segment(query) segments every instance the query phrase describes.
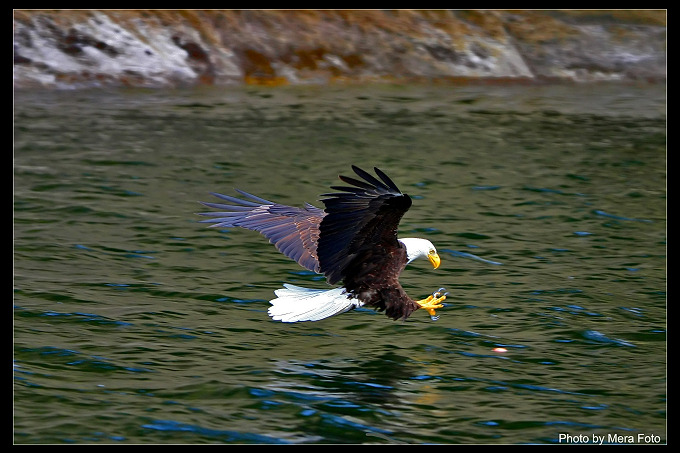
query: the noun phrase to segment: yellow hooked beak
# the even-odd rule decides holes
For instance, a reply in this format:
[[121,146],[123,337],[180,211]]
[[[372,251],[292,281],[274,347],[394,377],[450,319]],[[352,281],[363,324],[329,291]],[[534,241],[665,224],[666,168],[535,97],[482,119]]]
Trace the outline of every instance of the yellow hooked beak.
[[434,269],[437,269],[440,265],[441,261],[439,256],[436,252],[432,252],[428,254],[428,258],[434,267]]

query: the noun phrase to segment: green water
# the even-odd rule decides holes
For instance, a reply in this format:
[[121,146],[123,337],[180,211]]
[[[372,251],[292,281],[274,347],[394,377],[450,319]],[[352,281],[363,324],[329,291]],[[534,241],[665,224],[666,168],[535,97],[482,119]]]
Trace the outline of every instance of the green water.
[[[664,86],[574,85],[477,87],[396,86],[203,89],[182,91],[112,91],[16,92],[14,102],[14,381],[14,443],[563,443],[562,436],[655,436],[646,441],[666,443],[666,99]],[[235,186],[274,201],[296,205],[315,201],[353,165],[382,168],[415,202],[401,224],[400,235],[427,237],[438,247],[443,265],[435,272],[426,261],[413,263],[401,277],[410,296],[420,299],[443,285],[451,294],[436,323],[420,310],[404,323],[364,309],[314,323],[284,324],[271,321],[265,313],[275,290],[285,282],[323,289],[325,282],[284,257],[255,232],[209,229],[194,215],[211,190],[230,194]]]

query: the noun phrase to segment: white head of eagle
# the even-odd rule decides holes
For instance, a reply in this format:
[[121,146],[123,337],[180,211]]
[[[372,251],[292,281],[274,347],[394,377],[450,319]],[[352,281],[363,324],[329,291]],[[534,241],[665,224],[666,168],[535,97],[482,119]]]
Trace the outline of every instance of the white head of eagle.
[[406,251],[408,260],[407,264],[418,258],[427,258],[433,265],[436,270],[441,262],[435,247],[429,240],[421,238],[401,238],[397,240],[406,246]]
[[304,207],[293,207],[275,203],[236,189],[245,199],[214,193],[213,195],[228,203],[200,202],[206,206],[220,210],[198,214],[212,218],[202,221],[224,228],[239,227],[259,232],[275,245],[278,250],[307,269],[323,275],[331,286],[341,282],[341,287],[329,290],[310,289],[284,284],[284,288],[275,291],[277,298],[270,301],[269,315],[274,319],[288,322],[320,320],[364,305],[373,307],[393,319],[407,319],[416,309],[425,308],[434,320],[435,310],[444,306],[440,303],[447,297],[438,291],[424,299],[416,301],[409,297],[399,283],[399,276],[407,264],[419,257],[427,258],[436,270],[440,265],[440,258],[434,246],[429,240],[420,238],[397,238],[398,223],[412,205],[412,198],[400,191],[392,180],[378,168],[373,168],[378,178],[355,166],[351,167],[359,178],[339,176],[348,186],[330,186],[336,192],[322,194],[323,210],[305,202]]

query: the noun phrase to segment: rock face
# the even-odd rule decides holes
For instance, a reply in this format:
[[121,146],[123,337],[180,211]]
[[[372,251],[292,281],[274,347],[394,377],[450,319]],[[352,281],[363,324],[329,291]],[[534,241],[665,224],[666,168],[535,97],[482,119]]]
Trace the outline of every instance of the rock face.
[[321,84],[334,82],[511,80],[518,81],[564,80],[569,81],[666,81],[666,11],[531,11],[293,10],[170,10],[166,11],[128,10],[14,10],[14,88],[49,87],[61,88],[106,86],[171,87],[205,84]]

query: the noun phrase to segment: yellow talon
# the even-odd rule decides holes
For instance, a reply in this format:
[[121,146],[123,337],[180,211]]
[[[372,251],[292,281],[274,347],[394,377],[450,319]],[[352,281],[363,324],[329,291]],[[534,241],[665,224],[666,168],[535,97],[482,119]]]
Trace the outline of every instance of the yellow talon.
[[420,300],[415,302],[422,308],[426,309],[430,315],[433,320],[437,320],[435,309],[442,308],[445,306],[441,304],[446,298],[448,292],[440,296],[441,292],[445,288],[441,288],[425,299]]

